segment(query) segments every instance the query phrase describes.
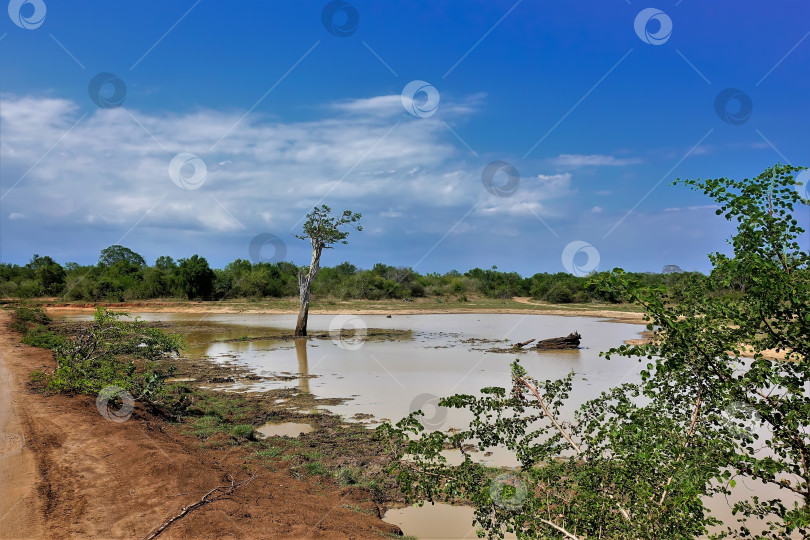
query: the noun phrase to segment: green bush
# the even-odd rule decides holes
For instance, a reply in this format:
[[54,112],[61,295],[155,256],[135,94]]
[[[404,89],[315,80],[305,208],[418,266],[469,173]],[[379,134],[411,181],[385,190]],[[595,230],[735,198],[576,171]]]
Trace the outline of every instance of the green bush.
[[50,318],[39,308],[33,308],[25,306],[20,306],[15,309],[15,314],[17,319],[26,322],[41,324],[46,324],[50,322]]
[[241,424],[233,427],[231,431],[232,436],[238,439],[255,440],[256,438],[255,432],[253,426],[245,424]]
[[25,344],[36,347],[53,350],[57,350],[63,347],[67,344],[67,339],[62,335],[52,331],[43,325],[38,325],[33,328],[29,329],[24,335],[21,341]]
[[359,483],[360,475],[359,471],[353,467],[340,467],[334,474],[335,479],[337,483],[343,486],[354,485]]
[[573,299],[572,291],[570,289],[567,284],[557,282],[553,285],[544,296],[544,300],[553,303],[561,304],[562,303],[571,303]]
[[[178,336],[166,334],[161,330],[147,326],[144,321],[123,322],[117,319],[126,314],[112,312],[104,308],[97,308],[93,325],[84,330],[74,339],[65,339],[57,344],[55,351],[57,367],[48,382],[48,388],[54,391],[97,395],[105,386],[117,386],[131,392],[136,398],[154,403],[162,400],[166,391],[163,382],[170,369],[160,373],[156,368],[169,354],[178,352],[183,345],[182,339]],[[49,343],[52,338],[42,334],[40,339]],[[143,365],[140,371],[136,369],[136,359]]]

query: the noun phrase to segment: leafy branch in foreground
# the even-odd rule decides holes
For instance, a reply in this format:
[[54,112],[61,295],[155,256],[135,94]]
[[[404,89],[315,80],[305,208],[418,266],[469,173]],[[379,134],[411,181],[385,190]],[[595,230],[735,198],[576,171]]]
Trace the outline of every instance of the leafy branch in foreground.
[[[457,500],[474,504],[476,521],[490,538],[512,530],[521,538],[692,538],[696,536],[770,538],[810,535],[810,362],[810,258],[798,243],[803,230],[792,215],[796,206],[808,204],[795,191],[795,167],[776,165],[752,180],[688,180],[679,182],[702,191],[719,203],[718,213],[739,224],[730,242],[734,253],[709,255],[714,269],[709,279],[688,279],[675,295],[663,288],[647,286],[620,270],[596,278],[593,286],[644,307],[652,336],[649,344],[617,347],[605,354],[646,360],[639,384],[623,384],[582,405],[567,423],[561,413],[572,389],[572,375],[560,381],[535,382],[517,362],[513,364],[511,393],[502,388],[483,388],[480,396],[458,395],[442,399],[439,405],[467,410],[474,416],[467,429],[449,434],[423,431],[419,410],[395,425],[378,428],[391,445],[393,467],[405,495],[412,501]],[[763,485],[759,494],[734,505],[736,523],[722,523],[705,508],[708,496],[730,494],[740,478]],[[499,446],[512,451],[522,467],[504,475],[474,463],[464,447],[470,443],[482,450]],[[452,447],[465,458],[461,465],[449,466],[441,450]],[[764,358],[766,349],[784,356],[777,362]],[[712,294],[722,288],[739,291],[733,295]]]
[[[482,396],[458,395],[439,401],[441,406],[470,410],[474,417],[466,430],[448,434],[440,432],[425,433],[417,411],[394,426],[384,425],[378,430],[390,443],[394,459],[392,467],[406,496],[413,501],[458,500],[470,502],[476,507],[476,520],[491,538],[502,537],[503,531],[516,532],[520,538],[605,538],[678,537],[700,535],[714,520],[704,512],[700,499],[712,477],[721,475],[718,461],[697,458],[708,450],[703,444],[691,445],[685,442],[699,440],[699,426],[660,415],[655,403],[641,408],[633,403],[640,389],[630,383],[611,390],[578,411],[573,422],[562,420],[561,411],[571,392],[573,374],[559,381],[534,381],[516,360],[512,365],[512,392],[496,387],[481,389]],[[472,443],[481,451],[502,446],[513,452],[521,465],[520,470],[501,474],[473,462],[465,447]],[[449,446],[461,452],[465,460],[458,466],[449,466],[441,451]]]

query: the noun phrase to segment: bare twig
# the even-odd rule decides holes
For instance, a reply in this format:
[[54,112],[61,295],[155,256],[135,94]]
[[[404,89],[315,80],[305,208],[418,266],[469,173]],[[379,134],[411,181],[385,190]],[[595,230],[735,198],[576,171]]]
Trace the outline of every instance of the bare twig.
[[[231,494],[238,489],[247,485],[258,476],[254,475],[249,478],[236,484],[231,477],[231,485],[219,486],[212,489],[208,492],[198,501],[181,509],[179,513],[165,521],[154,531],[144,538],[144,540],[152,540],[166,530],[170,525],[179,520],[192,511],[206,504],[222,499]],[[214,493],[218,493],[215,496],[211,497]]]
[[563,528],[548,520],[541,518],[540,519],[541,522],[552,527],[562,533],[567,538],[574,540],[580,540],[579,537],[569,532]]

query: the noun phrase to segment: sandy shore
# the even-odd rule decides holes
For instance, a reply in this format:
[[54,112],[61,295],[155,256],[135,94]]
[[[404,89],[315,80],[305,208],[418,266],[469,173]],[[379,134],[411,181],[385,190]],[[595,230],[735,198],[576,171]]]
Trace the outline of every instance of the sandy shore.
[[[457,303],[443,308],[440,303],[414,302],[408,307],[403,307],[402,303],[397,301],[381,302],[338,302],[327,305],[315,305],[310,308],[310,314],[320,314],[341,313],[359,315],[406,315],[429,314],[532,314],[576,317],[581,316],[598,318],[616,322],[635,324],[647,324],[643,319],[643,313],[611,309],[602,305],[590,307],[548,304],[534,301],[525,297],[515,297],[511,300],[502,301],[503,307],[497,307],[474,305],[467,307]],[[177,313],[204,313],[227,314],[249,313],[262,314],[295,314],[299,311],[294,304],[287,302],[282,306],[276,306],[272,303],[227,302],[146,301],[142,302],[101,303],[43,303],[46,312],[56,315],[70,313],[92,312],[98,305],[121,311],[139,311]]]

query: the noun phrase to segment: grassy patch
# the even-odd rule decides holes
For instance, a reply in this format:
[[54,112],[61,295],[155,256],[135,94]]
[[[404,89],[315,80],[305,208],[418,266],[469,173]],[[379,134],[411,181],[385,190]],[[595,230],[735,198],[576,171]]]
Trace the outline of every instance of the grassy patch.
[[255,432],[253,426],[246,424],[235,425],[231,430],[231,435],[237,439],[251,440],[251,441],[256,439]]
[[[357,505],[349,504],[343,504],[341,507],[349,509],[355,512],[373,516],[376,514],[374,512],[368,509],[363,508]],[[396,537],[399,538],[401,537]]]
[[207,415],[194,419],[189,426],[192,433],[197,437],[205,439],[210,437],[217,433],[221,433],[227,430],[221,426],[220,418],[213,415]]
[[261,450],[257,450],[255,453],[256,456],[266,458],[275,458],[281,456],[284,451],[284,449],[278,446],[271,446]]
[[303,468],[306,474],[310,476],[314,476],[317,475],[321,476],[325,476],[329,474],[327,470],[324,466],[320,461],[312,461],[304,464]]
[[408,535],[400,536],[393,533],[386,533],[378,531],[374,531],[381,537],[384,538],[388,538],[400,540],[418,540],[416,536]]
[[352,467],[341,467],[334,472],[334,477],[337,483],[343,486],[354,485],[359,483],[361,475],[359,469]]

